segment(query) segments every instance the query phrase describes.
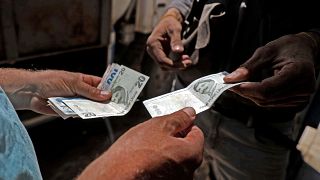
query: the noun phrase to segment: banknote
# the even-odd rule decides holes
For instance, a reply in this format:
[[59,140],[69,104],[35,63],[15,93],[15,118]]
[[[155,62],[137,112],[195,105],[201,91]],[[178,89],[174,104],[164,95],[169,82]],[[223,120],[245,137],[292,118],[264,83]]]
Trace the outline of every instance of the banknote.
[[148,81],[149,77],[131,69],[125,66],[120,66],[119,73],[115,80],[113,80],[111,87],[112,97],[111,101],[105,102],[95,102],[84,98],[80,99],[66,99],[62,101],[73,111],[82,118],[85,119],[101,117],[117,116],[121,116],[127,114],[130,110],[135,102],[140,93]]
[[186,88],[169,93],[144,101],[143,103],[148,111],[152,117],[155,117],[169,114],[179,110],[186,107],[193,107],[197,114],[206,110],[210,108],[214,103],[219,96],[226,90],[242,83],[229,84],[225,84],[223,78],[229,73],[225,72],[221,72],[216,74],[212,74],[198,79],[194,81]]
[[48,101],[48,106],[52,108],[58,115],[64,119],[66,119],[72,117],[78,117],[78,115],[77,114],[73,115],[67,115],[62,112],[64,111],[59,110],[55,105],[49,102]]
[[62,97],[55,97],[53,98],[47,98],[49,99],[48,104],[50,107],[64,119],[71,117],[77,117],[77,114],[62,101],[70,98]]
[[117,77],[119,73],[120,69],[121,66],[115,63],[112,63],[110,67],[109,65],[105,73],[104,74],[102,79],[98,86],[98,89],[101,89],[106,91],[110,91],[112,84]]

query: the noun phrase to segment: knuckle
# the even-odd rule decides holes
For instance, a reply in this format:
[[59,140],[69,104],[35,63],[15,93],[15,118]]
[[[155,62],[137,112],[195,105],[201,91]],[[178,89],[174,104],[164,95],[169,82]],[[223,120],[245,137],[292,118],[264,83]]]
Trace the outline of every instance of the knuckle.
[[169,116],[166,116],[162,117],[156,118],[160,123],[160,128],[166,131],[170,132],[174,132],[175,130],[179,125],[174,119],[167,117]]
[[147,40],[146,45],[149,47],[153,47],[155,43],[157,40],[158,39],[152,36],[150,36]]
[[270,89],[272,88],[261,88],[261,90],[260,88],[258,92],[257,90],[257,99],[258,99],[257,101],[262,104],[262,103],[266,102],[270,99],[272,98],[273,94],[272,90]]
[[262,47],[259,47],[257,50],[257,52],[260,56],[265,57],[270,56],[273,52],[274,47],[273,46],[272,44],[268,44]]

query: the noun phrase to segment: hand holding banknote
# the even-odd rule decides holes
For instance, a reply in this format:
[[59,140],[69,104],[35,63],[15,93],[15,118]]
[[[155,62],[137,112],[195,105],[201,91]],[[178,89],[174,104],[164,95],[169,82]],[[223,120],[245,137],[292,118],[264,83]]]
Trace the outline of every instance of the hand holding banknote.
[[48,71],[40,71],[34,72],[35,77],[33,80],[42,83],[38,83],[39,91],[36,96],[32,98],[30,105],[32,110],[39,113],[44,114],[50,114],[48,115],[57,114],[49,107],[45,105],[47,104],[46,100],[48,97],[57,96],[80,96],[91,99],[97,101],[105,101],[111,99],[111,93],[106,92],[96,88],[97,84],[101,81],[100,77],[78,73],[69,72],[65,71],[47,70]]
[[69,117],[80,117],[84,119],[103,117],[116,116],[120,116],[124,115],[129,112],[146,83],[149,77],[142,74],[127,67],[116,64],[111,64],[107,69],[102,79],[97,87],[104,91],[112,91],[112,97],[111,101],[99,102],[94,101],[80,97],[51,97],[48,102],[50,107],[52,107],[61,117],[65,119]]

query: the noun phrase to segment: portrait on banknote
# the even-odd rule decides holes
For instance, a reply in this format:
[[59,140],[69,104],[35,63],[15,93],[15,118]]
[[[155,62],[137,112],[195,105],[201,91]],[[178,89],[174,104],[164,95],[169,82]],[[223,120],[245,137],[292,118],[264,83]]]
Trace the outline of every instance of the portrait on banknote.
[[215,87],[216,89],[217,83],[212,79],[203,79],[205,80],[201,80],[195,83],[193,87],[193,90],[198,93],[203,94],[203,95],[206,94],[210,96],[211,96],[214,91],[215,93]]
[[126,105],[128,102],[128,96],[126,91],[124,87],[120,86],[116,86],[116,87],[112,89],[112,100],[110,101],[117,103],[117,104],[121,104]]

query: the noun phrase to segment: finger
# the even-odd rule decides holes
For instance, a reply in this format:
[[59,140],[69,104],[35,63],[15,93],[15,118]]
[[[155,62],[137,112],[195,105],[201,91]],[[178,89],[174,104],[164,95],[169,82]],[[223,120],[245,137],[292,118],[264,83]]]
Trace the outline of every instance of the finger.
[[94,78],[90,78],[90,76],[85,76],[87,75],[83,76],[82,81],[78,82],[75,86],[76,92],[77,94],[93,100],[100,101],[105,101],[110,99],[111,97],[111,92],[103,91],[97,88],[96,87],[100,81],[96,81],[99,79]]
[[194,147],[196,148],[194,149],[203,149],[204,143],[204,137],[203,133],[200,128],[196,126],[192,126],[191,130],[189,132],[185,137],[184,140],[188,142]]
[[176,112],[169,115],[164,116],[159,118],[161,121],[162,126],[165,131],[174,136],[178,133],[188,128],[192,125],[196,115],[195,110],[192,108],[185,108],[181,110]]
[[[295,65],[289,64],[284,67],[277,73],[273,76],[265,79],[260,82],[245,83],[235,88],[239,93],[245,96],[249,96],[261,99],[265,98],[266,99],[272,99],[278,97],[284,97],[302,95],[310,95],[314,91],[315,81],[314,76],[312,72],[306,74],[302,76],[297,69]],[[306,79],[308,82],[306,83]]]
[[245,67],[241,67],[237,69],[231,73],[225,76],[224,79],[225,83],[234,83],[247,80],[249,75],[249,73],[248,69],[244,68]]
[[42,108],[38,111],[42,113],[40,114],[43,114],[53,116],[58,116],[56,117],[60,116],[53,110],[51,109],[53,108],[48,107],[44,107]]
[[167,32],[170,39],[170,43],[171,49],[174,53],[178,53],[179,54],[183,52],[184,51],[183,42],[182,44],[181,34],[182,28],[179,22],[174,21],[174,23],[170,24],[167,28]]
[[248,73],[246,76],[246,81],[251,76],[257,73],[267,66],[270,62],[275,56],[275,52],[274,48],[270,45],[268,46],[264,46],[257,49],[254,53],[250,59],[249,59],[243,64],[240,67],[247,69]]
[[261,101],[257,103],[259,106],[264,107],[284,108],[302,107],[304,107],[308,104],[310,97],[311,96],[297,96],[295,97],[291,97],[280,99],[275,99],[271,101]]
[[288,94],[284,93],[286,95],[274,96],[270,97],[256,96],[255,94],[251,94],[247,93],[242,89],[238,87],[235,87],[231,89],[230,90],[238,94],[243,97],[248,99],[252,101],[258,105],[262,107],[288,107],[301,106],[306,105],[309,100],[310,96],[310,94],[304,94],[306,93],[300,94],[295,93],[297,94],[292,93]]
[[102,78],[100,77],[95,76],[91,75],[83,75],[83,82],[84,82],[91,85],[95,87],[97,87],[101,81]]
[[187,55],[182,55],[181,58],[182,64],[183,64],[185,68],[191,66],[192,65],[192,61],[190,57]]
[[202,162],[204,147],[204,135],[200,128],[196,127],[198,126],[193,126],[191,129],[191,130],[183,140],[187,142],[190,146],[189,147],[190,152],[188,153],[192,153],[188,156],[192,157],[195,157],[197,162],[200,164],[201,160]]
[[184,155],[190,159],[192,159],[194,163],[189,164],[196,167],[193,168],[195,168],[199,165],[200,165],[203,158],[204,144],[204,136],[202,131],[196,126],[192,126],[191,130],[190,131],[186,136],[187,137],[180,139],[186,143],[181,144],[185,147]]
[[47,100],[46,99],[42,99],[41,97],[41,99],[35,98],[36,99],[32,99],[31,104],[32,110],[41,114],[44,114],[54,116],[58,116],[58,114],[47,104]]
[[150,55],[154,60],[161,65],[172,66],[174,64],[172,60],[168,58],[164,51],[164,50],[160,42],[159,41],[151,44],[147,48],[147,50]]

